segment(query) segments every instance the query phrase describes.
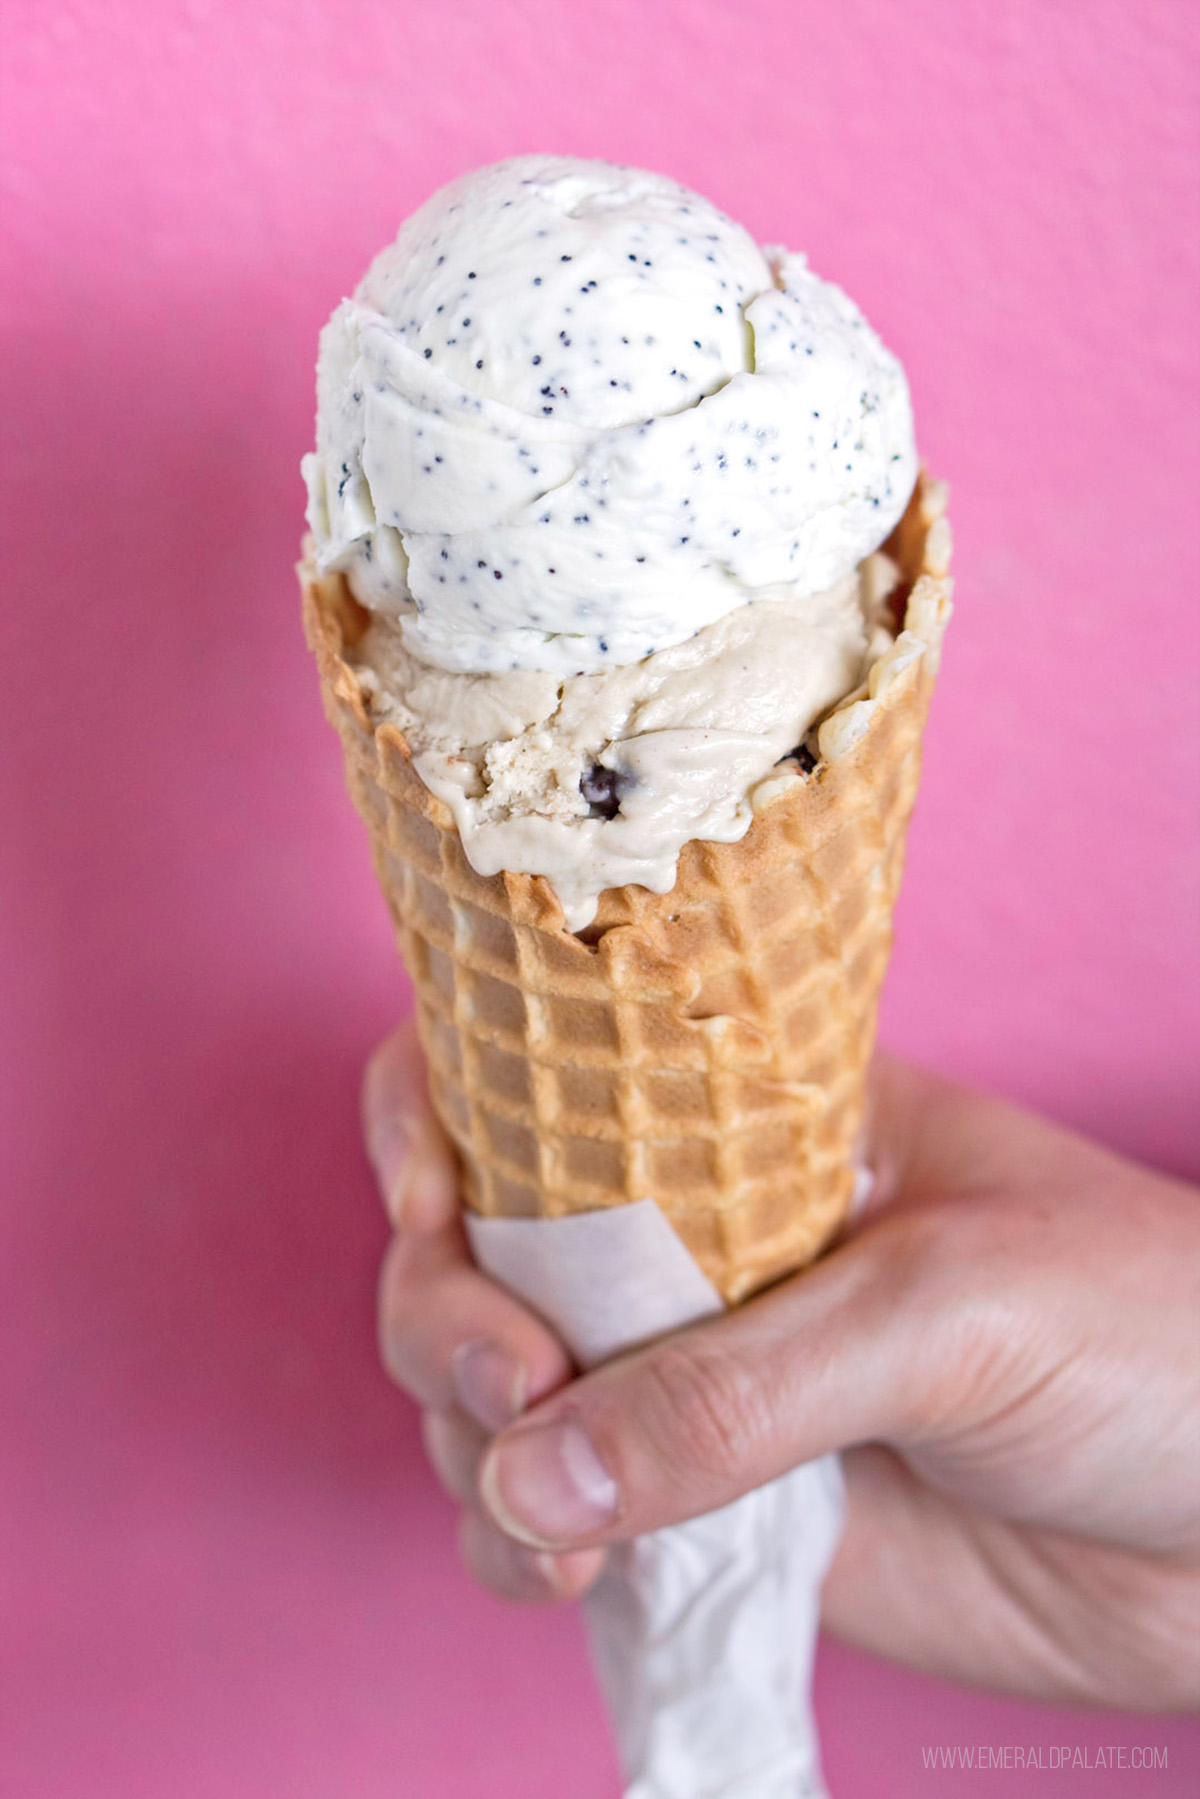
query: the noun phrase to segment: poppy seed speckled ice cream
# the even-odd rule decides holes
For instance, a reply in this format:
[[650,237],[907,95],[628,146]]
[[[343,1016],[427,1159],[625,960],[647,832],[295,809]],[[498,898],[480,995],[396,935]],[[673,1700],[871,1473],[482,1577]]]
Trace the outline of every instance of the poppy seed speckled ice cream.
[[826,709],[856,685],[885,640],[886,564],[873,556],[901,515],[917,475],[912,419],[904,373],[850,301],[787,252],[763,249],[708,202],[665,178],[603,163],[528,156],[481,170],[446,186],[409,220],[324,330],[318,368],[317,447],[305,464],[318,568],[340,571],[377,622],[359,650],[365,684],[380,712],[403,727],[423,780],[452,806],[469,859],[482,874],[507,869],[549,876],[574,930],[587,922],[604,887],[634,881],[665,892],[681,845],[693,837],[732,841],[749,827],[751,790]]

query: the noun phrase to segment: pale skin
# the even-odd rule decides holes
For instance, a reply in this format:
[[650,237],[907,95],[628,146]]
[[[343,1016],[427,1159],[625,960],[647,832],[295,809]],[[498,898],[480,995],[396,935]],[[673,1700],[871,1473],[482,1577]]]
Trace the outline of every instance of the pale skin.
[[739,1309],[576,1377],[564,1347],[540,1319],[472,1266],[465,1244],[455,1159],[429,1108],[419,1048],[405,1025],[373,1057],[364,1080],[365,1140],[395,1229],[380,1286],[380,1346],[387,1371],[423,1407],[425,1443],[438,1478],[462,1508],[461,1549],[474,1575],[505,1597],[534,1602],[579,1596],[599,1574],[609,1544],[714,1509],[802,1461],[840,1450],[848,1489],[847,1526],[823,1593],[823,1625],[846,1641],[940,1676],[1059,1702],[1173,1711],[1200,1706],[1200,1194],[1014,1107],[883,1056],[875,1062],[870,1130],[876,1192],[845,1238],[815,1266]]

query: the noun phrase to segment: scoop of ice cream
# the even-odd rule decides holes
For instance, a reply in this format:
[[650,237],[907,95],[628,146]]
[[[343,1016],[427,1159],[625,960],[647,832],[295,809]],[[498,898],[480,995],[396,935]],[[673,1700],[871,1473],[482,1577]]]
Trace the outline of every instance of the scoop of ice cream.
[[754,791],[782,758],[797,752],[814,719],[852,690],[893,640],[887,601],[898,571],[886,556],[874,555],[820,596],[778,600],[736,609],[690,638],[626,667],[565,678],[543,670],[517,669],[478,675],[446,672],[414,657],[396,620],[379,616],[354,647],[353,665],[373,715],[400,726],[423,782],[451,808],[469,862],[484,876],[504,870],[545,875],[555,888],[571,931],[588,925],[602,890],[635,882],[659,893],[671,889],[679,851],[688,840],[734,841],[750,826]]
[[528,156],[483,169],[445,187],[407,222],[323,332],[318,369],[317,451],[306,459],[310,520],[322,569],[342,568],[361,603],[396,618],[405,640],[425,662],[469,674],[523,668],[568,675],[626,665],[687,639],[748,601],[822,595],[883,541],[901,514],[917,475],[911,409],[903,372],[848,298],[785,251],[765,250],[705,200],[663,177],[595,162]]

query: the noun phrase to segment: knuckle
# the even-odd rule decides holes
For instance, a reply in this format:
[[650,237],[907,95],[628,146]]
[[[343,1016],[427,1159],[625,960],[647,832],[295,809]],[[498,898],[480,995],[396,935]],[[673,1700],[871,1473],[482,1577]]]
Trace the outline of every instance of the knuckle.
[[381,1327],[401,1334],[429,1312],[430,1273],[422,1244],[398,1234],[389,1243],[382,1265],[378,1291],[378,1310]]
[[478,1582],[503,1597],[507,1596],[505,1588],[497,1578],[490,1547],[476,1514],[468,1509],[460,1515],[458,1531],[458,1547],[460,1557],[468,1573]]
[[435,1476],[451,1498],[464,1503],[474,1502],[476,1495],[478,1469],[483,1449],[482,1436],[468,1425],[447,1414],[427,1409],[422,1415],[422,1434],[425,1450]]
[[515,1547],[473,1509],[467,1509],[462,1514],[459,1527],[459,1552],[464,1565],[475,1580],[498,1597],[515,1603],[544,1602],[553,1596],[546,1585],[518,1558]]
[[930,1309],[939,1304],[939,1293],[949,1274],[953,1291],[962,1290],[961,1269],[965,1266],[957,1221],[947,1218],[944,1208],[935,1206],[883,1217],[862,1242],[862,1252],[855,1263],[862,1296],[887,1315],[904,1303]]
[[[1025,1337],[1015,1323],[1019,1290],[998,1276],[1004,1251],[997,1246],[1010,1226],[987,1215],[984,1201],[975,1216],[963,1218],[964,1207],[936,1205],[889,1219],[876,1237],[870,1262],[864,1258],[859,1314],[864,1332],[875,1345],[890,1345],[904,1356],[909,1376],[894,1393],[889,1427],[910,1443],[937,1437],[975,1415],[991,1395],[1005,1391]],[[974,1270],[972,1280],[963,1279],[963,1268]]]
[[383,1366],[392,1379],[420,1399],[414,1374],[414,1341],[418,1316],[419,1292],[406,1264],[410,1256],[401,1240],[394,1239],[386,1253],[379,1280],[376,1323],[378,1352]]
[[651,1357],[645,1371],[648,1382],[649,1420],[656,1443],[669,1447],[670,1458],[689,1473],[724,1484],[737,1481],[752,1459],[755,1446],[770,1434],[773,1410],[760,1377],[737,1356],[681,1340],[667,1345]]

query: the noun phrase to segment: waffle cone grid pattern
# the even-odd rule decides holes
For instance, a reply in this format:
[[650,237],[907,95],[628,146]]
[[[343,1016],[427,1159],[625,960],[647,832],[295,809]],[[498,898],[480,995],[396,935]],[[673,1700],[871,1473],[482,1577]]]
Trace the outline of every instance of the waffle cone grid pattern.
[[348,656],[366,621],[341,580],[302,567],[306,629],[319,664],[327,713],[343,739],[349,789],[370,833],[375,864],[414,987],[435,1106],[462,1158],[466,1204],[483,1215],[557,1216],[653,1198],[729,1304],[814,1257],[844,1221],[854,1185],[853,1160],[909,818],[919,779],[921,738],[948,608],[945,527],[936,490],[922,483],[889,548],[901,564],[908,596],[900,664],[861,708],[857,736],[805,776],[797,770],[777,781],[741,842],[686,845],[670,894],[629,886],[602,894],[596,922],[579,936],[566,932],[554,890],[540,876],[475,874],[447,808],[418,779],[401,732],[372,722]]

